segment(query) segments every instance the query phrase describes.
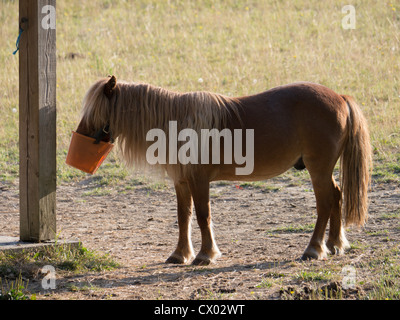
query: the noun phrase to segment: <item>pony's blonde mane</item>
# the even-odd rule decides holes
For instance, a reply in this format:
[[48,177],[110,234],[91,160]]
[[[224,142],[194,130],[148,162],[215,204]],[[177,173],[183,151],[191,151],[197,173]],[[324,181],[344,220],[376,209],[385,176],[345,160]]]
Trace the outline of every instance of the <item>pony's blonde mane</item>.
[[148,146],[153,143],[145,140],[149,130],[157,128],[163,130],[166,134],[168,144],[169,121],[177,121],[178,131],[187,128],[194,129],[199,135],[201,129],[210,129],[214,128],[220,130],[226,127],[228,119],[233,116],[240,120],[238,111],[239,103],[237,99],[209,92],[178,93],[143,83],[131,83],[118,81],[114,94],[110,100],[103,93],[104,86],[108,79],[102,79],[95,83],[88,91],[84,99],[82,117],[88,127],[99,129],[109,123],[111,132],[117,139],[123,157],[129,166],[141,167],[147,165],[146,154]]

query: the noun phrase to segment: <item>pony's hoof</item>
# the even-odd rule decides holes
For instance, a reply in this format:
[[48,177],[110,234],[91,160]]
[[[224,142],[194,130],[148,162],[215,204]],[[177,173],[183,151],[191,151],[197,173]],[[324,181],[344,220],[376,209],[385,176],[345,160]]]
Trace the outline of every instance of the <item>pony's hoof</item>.
[[192,263],[192,265],[201,266],[205,266],[210,264],[212,260],[208,259],[195,258]]
[[318,259],[318,257],[316,257],[316,256],[304,253],[303,254],[300,259],[304,261],[316,259]]
[[312,247],[308,247],[303,254],[301,258],[301,260],[310,260],[314,259],[319,260],[323,260],[327,258],[327,256],[326,251],[322,250],[319,251]]
[[343,239],[345,240],[334,241],[328,240],[326,244],[327,247],[331,254],[337,255],[341,255],[345,253],[346,250],[350,248],[350,244],[348,242],[346,238]]
[[186,254],[182,254],[178,252],[175,252],[170,255],[170,256],[165,262],[165,263],[178,264],[183,264],[187,263],[194,258],[194,254],[190,252]]
[[327,247],[330,253],[330,254],[335,255],[340,255],[344,254],[344,249],[342,248],[340,248],[332,243],[327,242]]
[[183,264],[185,263],[184,260],[175,256],[171,256],[164,262],[167,264]]
[[192,265],[196,265],[203,266],[208,265],[215,262],[215,260],[219,258],[221,255],[221,253],[217,250],[215,250],[210,253],[205,253],[199,252],[194,260],[193,259]]

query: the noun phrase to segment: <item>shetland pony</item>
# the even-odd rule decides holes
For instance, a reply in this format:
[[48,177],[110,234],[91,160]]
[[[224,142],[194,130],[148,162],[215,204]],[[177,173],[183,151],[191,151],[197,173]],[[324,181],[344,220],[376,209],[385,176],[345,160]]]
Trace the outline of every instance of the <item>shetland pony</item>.
[[[349,245],[343,227],[350,224],[363,225],[367,219],[368,202],[367,195],[372,165],[370,139],[366,121],[352,97],[338,94],[326,87],[318,84],[302,82],[280,86],[258,94],[234,98],[208,92],[177,93],[147,84],[118,81],[112,76],[98,81],[91,86],[83,100],[83,115],[76,132],[90,136],[108,127],[102,138],[107,142],[110,138],[110,132],[117,141],[123,157],[129,165],[146,165],[146,151],[151,143],[146,138],[147,133],[154,128],[162,129],[168,137],[169,121],[176,121],[180,129],[189,128],[199,133],[203,129],[254,129],[254,169],[250,175],[235,175],[236,163],[160,164],[173,181],[176,193],[179,231],[177,247],[165,262],[170,263],[187,263],[191,261],[195,265],[205,265],[215,261],[221,254],[214,239],[209,194],[210,181],[219,180],[244,181],[264,180],[283,173],[293,166],[300,170],[305,168],[309,171],[315,195],[318,215],[313,235],[301,259],[324,259],[328,253],[342,254]],[[195,257],[191,241],[191,222],[193,203],[201,233],[201,249]],[[333,170],[340,157],[340,188],[333,179]],[[330,223],[328,239],[325,244],[325,231],[329,219]],[[222,140],[219,148],[225,148]],[[243,151],[246,143],[243,139]]]

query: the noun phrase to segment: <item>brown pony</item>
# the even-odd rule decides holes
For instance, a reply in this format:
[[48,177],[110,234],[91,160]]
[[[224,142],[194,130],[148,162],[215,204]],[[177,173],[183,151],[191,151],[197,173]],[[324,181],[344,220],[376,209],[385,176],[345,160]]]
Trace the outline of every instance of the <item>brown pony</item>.
[[[297,169],[307,168],[310,174],[315,194],[318,214],[314,233],[301,259],[324,259],[329,251],[333,254],[342,254],[349,245],[344,232],[344,225],[354,224],[362,226],[367,219],[368,202],[367,194],[372,166],[370,140],[366,121],[356,103],[351,97],[338,94],[328,88],[318,84],[303,82],[280,86],[255,95],[233,98],[207,92],[178,93],[141,83],[130,83],[118,81],[112,76],[98,81],[88,90],[83,103],[83,116],[76,132],[91,136],[108,126],[107,130],[117,141],[124,159],[131,165],[148,165],[145,152],[153,142],[146,140],[148,131],[157,127],[166,133],[167,153],[174,152],[168,144],[169,122],[176,121],[179,130],[189,128],[199,133],[204,129],[254,129],[254,155],[252,173],[245,175],[237,175],[235,170],[243,164],[226,161],[219,163],[172,163],[158,164],[173,180],[177,197],[179,236],[176,249],[165,262],[170,263],[187,263],[195,257],[190,237],[192,209],[194,204],[202,239],[201,249],[191,264],[207,265],[221,255],[213,236],[209,195],[209,183],[216,180],[251,181],[267,179],[283,173],[293,166]],[[339,157],[341,161],[341,188],[334,182],[333,171]],[[326,244],[324,238],[328,220],[330,220],[329,235]],[[103,141],[110,140],[109,134],[103,134]],[[247,150],[245,138],[240,146]],[[223,138],[219,147],[224,150]],[[342,217],[342,192],[343,196],[343,224]],[[184,141],[177,141],[180,147]],[[223,153],[222,160],[228,155]]]

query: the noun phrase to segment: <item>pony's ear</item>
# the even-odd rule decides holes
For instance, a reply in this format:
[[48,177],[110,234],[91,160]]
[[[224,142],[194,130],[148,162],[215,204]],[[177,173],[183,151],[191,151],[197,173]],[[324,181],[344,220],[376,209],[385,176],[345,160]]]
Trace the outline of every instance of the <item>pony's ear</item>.
[[114,75],[113,74],[105,85],[104,88],[104,93],[110,100],[113,94],[113,90],[115,89],[116,85],[116,79]]

